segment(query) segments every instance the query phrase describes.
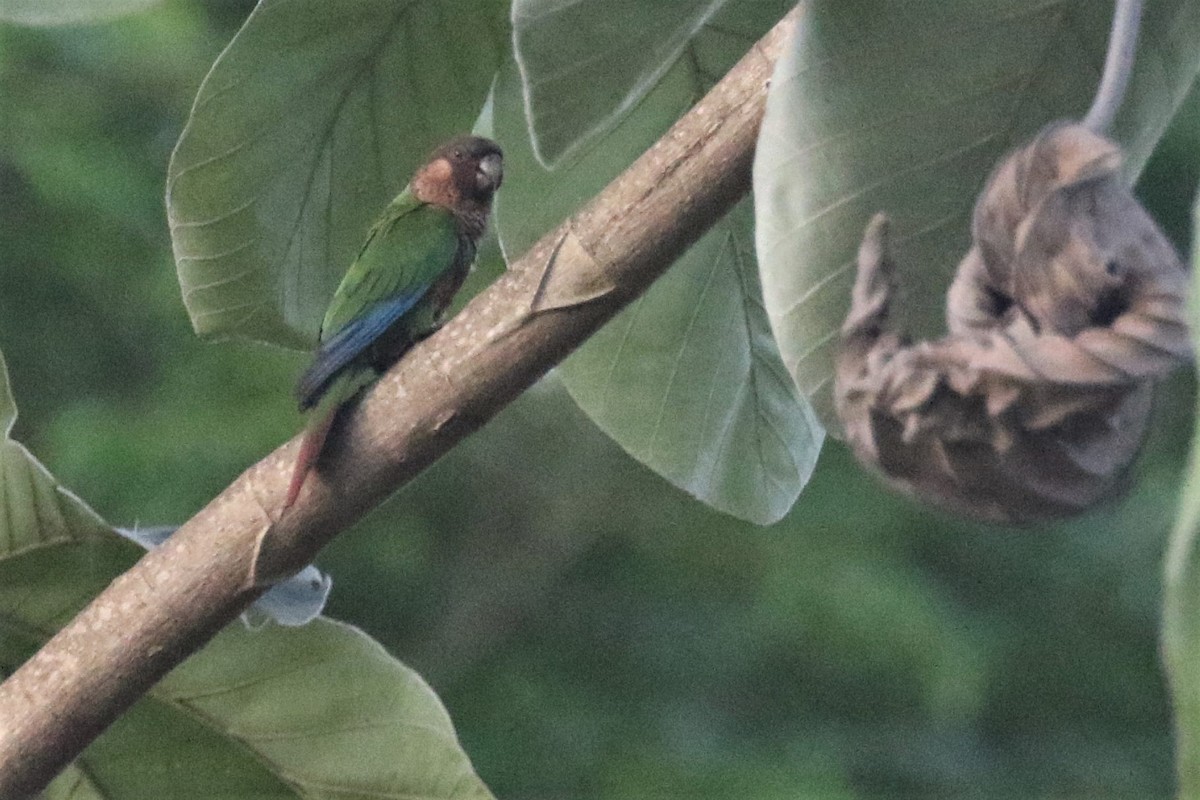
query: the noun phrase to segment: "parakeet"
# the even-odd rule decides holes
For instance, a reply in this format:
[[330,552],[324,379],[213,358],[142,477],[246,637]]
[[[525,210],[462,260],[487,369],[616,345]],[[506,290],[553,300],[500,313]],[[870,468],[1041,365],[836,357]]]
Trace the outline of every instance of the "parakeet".
[[459,136],[438,147],[372,226],[361,249],[337,289],[325,315],[314,360],[298,381],[296,393],[300,409],[311,413],[283,508],[293,505],[308,473],[317,461],[338,410],[421,339],[433,332],[468,272],[489,217],[493,195],[503,179],[503,154],[496,142],[477,136]]

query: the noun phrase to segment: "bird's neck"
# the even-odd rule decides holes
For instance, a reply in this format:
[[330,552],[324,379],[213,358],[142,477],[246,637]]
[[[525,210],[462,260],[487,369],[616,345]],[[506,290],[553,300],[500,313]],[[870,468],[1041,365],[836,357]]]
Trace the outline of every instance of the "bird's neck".
[[486,228],[490,211],[490,203],[466,202],[449,209],[454,216],[461,232],[476,242],[481,238]]
[[455,185],[446,173],[448,166],[444,160],[439,160],[419,171],[414,177],[411,185],[413,194],[419,201],[445,209],[454,216],[461,233],[475,240],[479,239],[486,229],[491,204],[490,199],[482,201],[462,196]]

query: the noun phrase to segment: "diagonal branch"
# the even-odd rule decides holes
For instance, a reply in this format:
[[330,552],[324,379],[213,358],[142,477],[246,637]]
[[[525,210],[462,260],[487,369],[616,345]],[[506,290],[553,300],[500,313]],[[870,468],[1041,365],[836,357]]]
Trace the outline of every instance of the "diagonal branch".
[[299,440],[292,440],[246,471],[169,540],[121,576],[0,687],[0,798],[33,795],[170,669],[199,648],[261,593],[267,584],[300,568],[327,542],[483,424],[637,296],[749,190],[752,158],[772,67],[799,12],[793,11],[759,42],[689,113],[586,207],[540,241],[504,275],[437,333],[390,370],[336,432],[319,474],[311,475],[297,504],[278,516]]

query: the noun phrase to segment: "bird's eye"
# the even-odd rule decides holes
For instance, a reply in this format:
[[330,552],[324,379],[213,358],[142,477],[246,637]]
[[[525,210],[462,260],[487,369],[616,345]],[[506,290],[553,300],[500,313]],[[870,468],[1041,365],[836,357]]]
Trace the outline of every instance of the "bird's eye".
[[464,157],[463,150],[455,150],[453,153],[453,157],[460,160]]

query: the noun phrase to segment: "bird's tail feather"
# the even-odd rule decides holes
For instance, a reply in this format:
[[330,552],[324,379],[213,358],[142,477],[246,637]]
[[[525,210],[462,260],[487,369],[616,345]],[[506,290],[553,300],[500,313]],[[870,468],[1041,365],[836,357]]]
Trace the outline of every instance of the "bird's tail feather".
[[297,499],[308,473],[314,466],[322,450],[326,439],[339,409],[334,408],[319,416],[315,415],[305,429],[289,485],[283,508],[290,508]]
[[314,410],[305,429],[289,485],[283,508],[290,508],[297,499],[309,472],[315,467],[322,452],[329,433],[339,413],[374,377],[373,370],[368,369],[352,370],[337,377]]

